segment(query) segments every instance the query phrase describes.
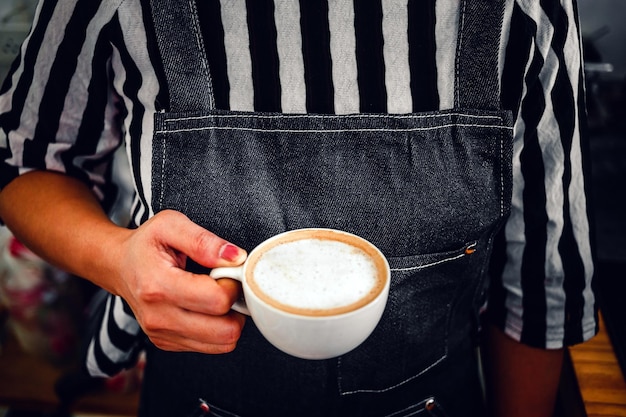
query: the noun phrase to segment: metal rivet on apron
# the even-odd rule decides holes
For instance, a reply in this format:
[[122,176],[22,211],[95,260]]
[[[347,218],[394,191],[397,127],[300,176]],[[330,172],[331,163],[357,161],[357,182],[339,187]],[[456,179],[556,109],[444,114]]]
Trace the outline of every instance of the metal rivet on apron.
[[204,415],[210,411],[210,407],[209,406],[204,400],[200,399],[200,406],[199,404],[200,409]]
[[476,244],[474,243],[466,247],[465,252],[466,255],[469,255],[474,253],[475,251],[476,253]]
[[434,398],[430,398],[426,400],[425,405],[425,409],[428,411],[434,411],[436,408],[436,403]]

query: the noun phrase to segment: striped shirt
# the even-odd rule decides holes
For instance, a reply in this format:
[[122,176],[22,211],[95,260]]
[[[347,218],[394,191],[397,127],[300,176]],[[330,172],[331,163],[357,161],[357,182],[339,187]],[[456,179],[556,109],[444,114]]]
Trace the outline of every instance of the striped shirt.
[[[515,115],[512,214],[497,240],[491,266],[489,312],[494,321],[512,337],[535,347],[558,348],[590,339],[597,329],[595,300],[591,285],[593,270],[584,176],[584,85],[579,26],[575,0],[506,0],[499,60],[502,104]],[[454,62],[460,16],[459,1],[411,0],[199,0],[197,4],[219,109],[297,113],[406,113],[450,109],[454,102]],[[0,188],[19,175],[34,169],[58,170],[87,182],[106,207],[115,199],[115,185],[111,179],[113,154],[120,145],[126,147],[135,199],[130,209],[133,223],[139,226],[154,214],[150,205],[153,114],[168,108],[168,96],[147,0],[42,0],[37,9],[33,27],[0,92]],[[110,299],[109,316],[116,327],[133,334],[139,331],[127,309]],[[112,335],[102,334],[100,344],[123,356]]]

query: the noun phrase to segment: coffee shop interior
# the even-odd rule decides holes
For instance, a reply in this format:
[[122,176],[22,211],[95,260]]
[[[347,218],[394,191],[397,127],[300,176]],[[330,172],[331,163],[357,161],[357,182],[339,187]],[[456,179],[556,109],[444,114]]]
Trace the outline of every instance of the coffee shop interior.
[[[578,0],[584,49],[589,133],[585,145],[589,158],[589,197],[596,256],[596,282],[601,321],[601,333],[589,342],[568,349],[555,417],[602,416],[626,416],[626,241],[626,48],[626,3],[622,0]],[[80,345],[79,341],[92,306],[99,293],[90,284],[40,263],[11,238],[9,231],[3,228],[0,232],[0,396],[0,416],[135,416],[141,376],[142,356],[136,366],[108,379],[87,380],[80,377],[75,368]],[[37,0],[1,0],[0,5],[0,78],[4,79],[12,60],[19,52],[20,43],[27,35]],[[119,202],[116,221],[123,221],[129,193],[125,192]],[[127,167],[120,161],[116,175],[125,176]]]

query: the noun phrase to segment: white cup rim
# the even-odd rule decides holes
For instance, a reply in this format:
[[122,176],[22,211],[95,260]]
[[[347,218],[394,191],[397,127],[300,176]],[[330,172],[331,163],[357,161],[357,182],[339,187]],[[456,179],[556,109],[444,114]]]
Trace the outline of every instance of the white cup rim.
[[[289,230],[273,236],[262,242],[251,251],[243,265],[242,276],[242,284],[246,298],[252,296],[262,305],[278,314],[303,320],[312,321],[320,321],[339,320],[352,315],[356,315],[364,310],[373,306],[382,299],[386,299],[390,287],[391,277],[389,264],[387,259],[379,248],[367,239],[352,233],[338,229],[310,227]],[[320,315],[301,314],[294,312],[286,311],[271,304],[259,297],[249,284],[246,273],[247,269],[250,264],[248,260],[254,257],[256,253],[277,240],[281,240],[284,236],[299,233],[319,232],[317,231],[343,235],[357,239],[372,249],[384,264],[385,272],[384,276],[385,282],[380,291],[367,303],[349,311],[334,314]]]

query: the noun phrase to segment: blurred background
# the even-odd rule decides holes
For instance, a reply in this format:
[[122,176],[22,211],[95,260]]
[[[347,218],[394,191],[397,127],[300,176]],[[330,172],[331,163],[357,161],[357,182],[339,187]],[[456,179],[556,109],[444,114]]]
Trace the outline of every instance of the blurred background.
[[[619,364],[626,370],[626,215],[626,0],[578,0],[584,45],[588,116],[587,155],[589,159],[589,197],[597,262],[597,284],[600,306]],[[6,398],[10,397],[26,410],[45,409],[59,397],[59,377],[71,375],[72,368],[65,355],[75,354],[76,340],[72,338],[81,331],[81,322],[85,314],[83,299],[71,299],[82,291],[74,287],[72,277],[66,277],[59,271],[46,271],[46,291],[32,295],[39,305],[27,314],[35,315],[35,328],[27,328],[25,334],[6,324],[13,315],[26,313],[12,311],[11,300],[0,302],[0,416],[38,415],[7,410]],[[0,79],[4,79],[23,39],[27,36],[37,0],[0,0]],[[138,370],[132,370],[127,374],[105,381],[96,387],[84,385],[85,390],[97,388],[100,394],[82,400],[81,409],[87,412],[123,415],[132,415],[136,401],[136,389],[140,376]],[[15,245],[11,254],[26,257],[27,262],[33,261]],[[42,265],[30,263],[28,270],[36,276]],[[559,411],[559,416],[574,415],[565,408]],[[122,178],[125,174],[123,163],[118,173]],[[8,260],[0,258],[0,271],[5,264]],[[4,230],[0,238],[8,241]],[[27,358],[19,354],[23,350],[27,351]],[[76,381],[71,381],[70,388],[75,389]],[[7,277],[0,275],[0,285]]]
[[[600,310],[619,365],[622,371],[622,379],[614,381],[622,386],[626,372],[626,262],[626,26],[626,0],[578,0],[583,33],[589,132],[589,154],[591,162],[590,194],[597,254],[596,273],[596,285]],[[617,396],[613,396],[611,401],[626,404],[626,395],[623,391]],[[611,393],[611,387],[607,384],[603,391]],[[576,350],[571,350],[573,359],[579,354]],[[579,385],[584,388],[587,382],[579,380]]]
[[2,0],[0,3],[0,77],[3,81],[12,61],[18,53],[21,43],[27,34],[31,23],[32,17],[36,4],[36,0]]

